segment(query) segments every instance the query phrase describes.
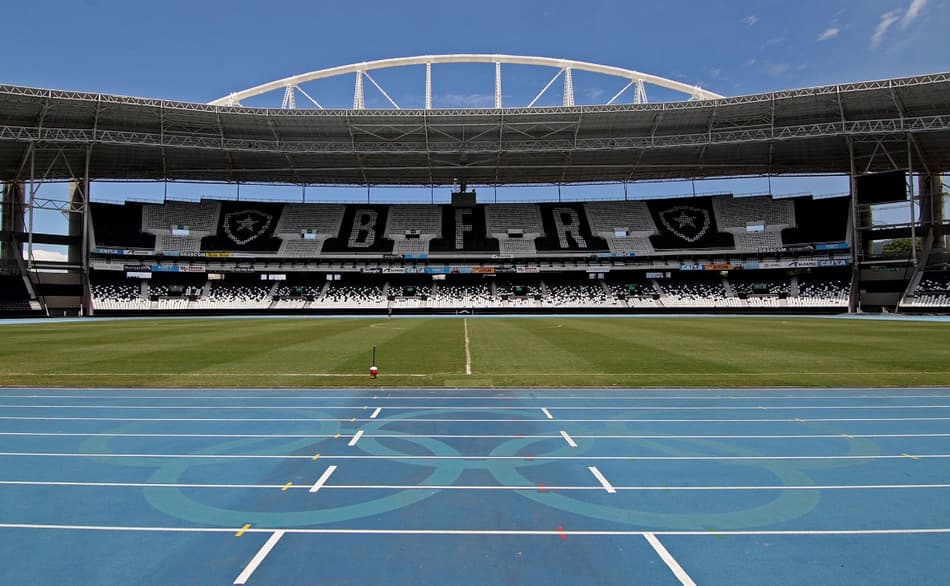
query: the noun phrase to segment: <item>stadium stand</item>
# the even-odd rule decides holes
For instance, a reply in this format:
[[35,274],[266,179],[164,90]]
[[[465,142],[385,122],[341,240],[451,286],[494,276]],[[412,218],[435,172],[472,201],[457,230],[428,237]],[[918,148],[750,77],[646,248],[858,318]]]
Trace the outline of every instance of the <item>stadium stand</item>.
[[92,206],[97,249],[92,258],[95,308],[111,311],[187,310],[230,311],[441,310],[490,309],[494,311],[544,310],[669,311],[808,308],[824,311],[847,306],[849,291],[849,251],[844,239],[849,215],[846,197],[822,200],[805,197],[777,200],[767,197],[736,198],[731,196],[572,203],[448,205],[296,204],[214,201]]
[[154,253],[166,255],[195,255],[201,250],[201,239],[214,233],[222,202],[210,200],[203,200],[198,203],[189,202],[169,201],[163,204],[147,204],[142,207],[142,232],[156,236]]
[[571,273],[543,275],[544,291],[544,306],[555,308],[596,308],[621,307],[623,304],[618,298],[604,283],[602,279],[591,279],[588,273],[575,274]]
[[36,302],[31,302],[29,294],[22,277],[17,275],[0,275],[0,315],[8,316],[19,315],[26,315],[35,311],[39,308]]
[[536,255],[537,251],[534,240],[544,235],[540,210],[536,204],[497,204],[486,207],[486,227],[488,236],[499,241],[499,253],[519,257]]
[[648,255],[655,252],[649,237],[658,233],[652,217],[645,203],[640,201],[617,202],[585,202],[584,207],[592,232],[605,240],[610,251],[624,256],[633,255]]
[[91,204],[94,241],[97,247],[105,247],[119,249],[140,249],[154,251],[156,243],[154,235],[142,232],[143,220],[143,204],[134,202],[128,202],[123,205],[96,203]]
[[905,301],[905,305],[924,307],[950,307],[950,272],[944,271],[929,271],[924,273],[914,292],[913,298]]
[[850,287],[850,280],[848,275],[839,271],[820,274],[803,274],[798,277],[798,295],[789,298],[790,304],[801,307],[818,307],[822,306],[841,307],[847,307]]
[[390,207],[385,233],[385,237],[394,241],[393,254],[410,255],[427,255],[429,251],[429,244],[431,240],[441,238],[441,214],[440,207],[435,205],[394,205]]
[[327,281],[328,286],[322,297],[313,303],[312,307],[339,309],[370,308],[380,309],[387,307],[387,300],[384,292],[385,284],[381,279],[366,275],[353,274],[355,275],[345,275],[341,280]]
[[345,206],[329,204],[285,204],[275,231],[276,236],[283,240],[277,255],[284,257],[298,257],[311,258],[319,255],[327,239],[336,237],[342,226]]
[[466,278],[465,276],[453,276],[448,280],[434,283],[432,295],[429,300],[430,306],[442,308],[457,309],[467,308],[472,309],[482,309],[492,307],[493,301],[490,285],[481,277]]
[[660,299],[665,307],[724,307],[740,305],[737,298],[728,297],[721,277],[716,273],[709,275],[702,273],[692,274],[686,273],[671,279],[664,280],[660,285],[663,293]]

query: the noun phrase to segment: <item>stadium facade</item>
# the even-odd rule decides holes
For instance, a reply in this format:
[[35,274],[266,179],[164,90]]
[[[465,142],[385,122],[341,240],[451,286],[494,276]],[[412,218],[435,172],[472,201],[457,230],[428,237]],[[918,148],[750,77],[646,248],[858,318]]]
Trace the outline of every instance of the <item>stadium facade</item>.
[[[238,92],[209,105],[0,85],[0,179],[3,183],[2,268],[4,313],[199,311],[644,311],[721,310],[854,311],[860,309],[938,310],[950,306],[942,175],[950,169],[950,73],[723,98],[699,91],[685,102],[644,103],[639,89],[654,76],[631,76],[639,104],[576,106],[568,91],[572,62],[563,62],[564,106],[542,107],[467,109],[429,109],[413,110],[366,110],[359,92],[368,73],[356,68],[357,92],[352,110],[296,109],[292,97],[300,77],[269,84],[286,89],[283,109],[238,106]],[[91,204],[89,194],[96,180],[256,182],[295,185],[421,185],[444,189],[459,182],[479,186],[551,184],[553,201],[541,204],[484,204],[462,188],[450,205],[306,204],[223,201]],[[557,202],[557,186],[578,183],[794,175],[835,174],[850,177],[850,193],[844,198],[709,196],[645,201]],[[39,234],[30,223],[32,210],[54,207],[70,216],[68,235]],[[904,201],[912,211],[909,223],[879,228],[870,221],[873,206]],[[68,262],[45,263],[23,256],[24,244],[68,245]],[[36,186],[48,181],[71,181],[70,202],[38,198]],[[904,256],[883,258],[873,243],[897,238],[915,242]]]

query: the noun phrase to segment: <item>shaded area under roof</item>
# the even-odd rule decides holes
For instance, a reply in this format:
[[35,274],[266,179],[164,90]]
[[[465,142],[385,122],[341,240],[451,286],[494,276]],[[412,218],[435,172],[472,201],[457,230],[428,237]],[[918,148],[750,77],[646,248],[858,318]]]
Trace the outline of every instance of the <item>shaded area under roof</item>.
[[938,173],[950,170],[950,73],[777,92],[713,100],[637,105],[561,107],[522,109],[384,110],[285,110],[219,106],[0,85],[0,181],[29,178],[31,147],[36,177],[64,179],[82,176],[88,150],[90,179],[195,180],[311,184],[374,185],[446,185],[461,177],[474,184],[574,183],[600,181],[627,181],[757,175],[850,173],[849,141],[853,144],[858,173],[907,168]]

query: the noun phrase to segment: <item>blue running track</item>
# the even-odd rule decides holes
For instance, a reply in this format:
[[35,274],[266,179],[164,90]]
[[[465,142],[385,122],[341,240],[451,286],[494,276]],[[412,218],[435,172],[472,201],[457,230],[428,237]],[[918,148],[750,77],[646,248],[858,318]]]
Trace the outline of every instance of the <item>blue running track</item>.
[[15,389],[0,388],[0,572],[2,584],[434,584],[757,584],[946,584],[950,573],[950,389],[536,390],[363,390]]

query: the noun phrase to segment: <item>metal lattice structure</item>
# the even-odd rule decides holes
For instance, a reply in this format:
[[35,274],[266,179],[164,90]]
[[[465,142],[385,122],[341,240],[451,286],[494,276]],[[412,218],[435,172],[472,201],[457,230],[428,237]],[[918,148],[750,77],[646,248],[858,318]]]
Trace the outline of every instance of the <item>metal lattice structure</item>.
[[20,181],[32,176],[52,179],[207,180],[211,181],[365,185],[447,185],[462,176],[471,184],[573,183],[784,174],[859,173],[911,167],[935,174],[950,170],[950,72],[915,77],[776,92],[729,98],[666,103],[535,108],[422,110],[342,110],[245,108],[0,85],[0,181]]
[[535,66],[555,69],[556,73],[526,107],[533,108],[547,91],[560,79],[563,86],[562,106],[575,106],[573,71],[582,71],[615,78],[624,84],[605,104],[611,106],[631,89],[634,104],[647,103],[647,85],[659,86],[686,96],[693,101],[724,97],[701,88],[658,76],[622,68],[579,61],[542,57],[493,54],[452,54],[394,58],[346,65],[309,72],[284,78],[232,93],[211,102],[212,105],[238,106],[244,100],[273,92],[283,92],[281,109],[294,109],[298,107],[296,95],[301,94],[314,108],[325,109],[301,86],[307,82],[350,75],[354,76],[353,110],[365,109],[366,81],[378,91],[394,109],[401,109],[399,105],[372,75],[370,71],[408,67],[425,67],[425,110],[433,110],[433,65],[456,64],[494,64],[494,109],[503,108],[503,66]]

